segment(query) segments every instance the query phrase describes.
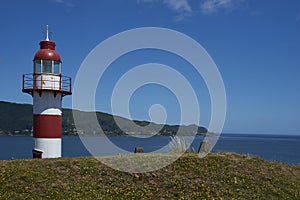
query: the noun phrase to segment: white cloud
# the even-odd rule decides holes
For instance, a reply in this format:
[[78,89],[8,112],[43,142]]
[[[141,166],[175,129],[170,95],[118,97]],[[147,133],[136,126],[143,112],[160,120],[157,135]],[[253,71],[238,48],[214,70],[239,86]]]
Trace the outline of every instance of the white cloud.
[[201,4],[200,9],[201,7],[201,12],[206,14],[213,13],[214,13],[220,10],[224,10],[229,11],[234,9],[240,5],[240,3],[244,1],[245,0],[206,0]]
[[53,3],[58,3],[66,6],[68,12],[69,11],[75,6],[74,4],[69,2],[70,1],[64,0],[48,0]]
[[137,0],[137,3],[146,3],[150,4],[159,3],[164,5],[171,10],[177,13],[177,14],[175,17],[175,21],[181,21],[188,17],[192,16],[194,12],[193,11],[191,6],[190,5],[189,0]]
[[191,12],[192,10],[191,6],[190,6],[188,1],[186,0],[164,0],[163,2],[171,9],[176,11],[183,12]]
[[[192,0],[137,0],[138,3],[153,4],[162,4],[169,8],[171,10],[177,13],[177,16],[175,17],[176,21],[180,21],[186,18],[194,15],[200,12],[205,14],[209,14],[218,12],[223,11],[228,12],[233,10],[240,6],[241,3],[245,1],[246,0],[202,0],[200,4],[200,11],[198,6],[198,8],[193,8],[191,5]],[[65,1],[63,0],[56,0],[59,1]]]
[[192,9],[188,1],[189,0],[139,0],[136,2],[141,3],[161,3],[165,4],[168,8],[174,11],[181,13],[187,13],[192,12]]

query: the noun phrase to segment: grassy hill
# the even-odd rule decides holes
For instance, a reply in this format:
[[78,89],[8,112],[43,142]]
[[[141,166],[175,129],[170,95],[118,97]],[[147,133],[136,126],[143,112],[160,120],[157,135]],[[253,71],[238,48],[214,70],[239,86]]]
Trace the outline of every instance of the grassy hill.
[[[28,104],[19,104],[7,102],[0,101],[0,134],[23,135],[28,135],[32,134],[32,123],[33,119],[32,114],[32,105]],[[131,126],[132,121],[121,117],[117,117],[123,124],[127,125],[126,131],[135,133],[140,134],[150,134],[156,130],[161,130],[158,132],[162,135],[174,135],[177,131],[179,127],[178,125],[164,125],[162,129],[158,128],[160,125],[153,123],[151,125],[148,129],[142,131]],[[124,133],[118,126],[114,120],[114,116],[106,113],[100,112],[96,112],[97,117],[100,125],[106,135],[124,135]],[[81,131],[75,129],[74,121],[72,111],[71,109],[63,109],[62,121],[63,135],[76,135]],[[194,125],[189,126],[185,126],[183,127],[187,134],[190,134],[190,130],[193,130],[194,128],[198,129],[198,134],[203,134],[207,133],[207,129],[203,127],[197,127]],[[84,117],[81,118],[83,124],[89,124],[88,118],[89,112],[75,111]],[[144,121],[139,121],[135,120],[133,122],[141,127],[150,124],[150,122]],[[96,135],[101,133],[101,131],[93,128],[90,129],[88,134]]]
[[[214,199],[300,199],[300,166],[290,166],[286,164],[266,161],[253,157],[231,153],[219,153],[215,154],[211,154],[200,160],[196,154],[186,154],[171,165],[157,171],[141,174],[131,174],[114,170],[104,165],[92,157],[50,159],[36,160],[22,160],[0,161],[0,199]],[[143,156],[145,159],[150,160],[152,155],[128,155],[127,157],[130,161],[130,156]]]

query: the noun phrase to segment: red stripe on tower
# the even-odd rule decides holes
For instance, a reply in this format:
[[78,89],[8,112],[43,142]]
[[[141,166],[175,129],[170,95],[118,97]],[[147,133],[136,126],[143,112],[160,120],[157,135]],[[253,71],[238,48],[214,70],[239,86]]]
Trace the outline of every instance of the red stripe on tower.
[[61,138],[62,128],[62,121],[61,116],[57,115],[34,115],[34,138]]

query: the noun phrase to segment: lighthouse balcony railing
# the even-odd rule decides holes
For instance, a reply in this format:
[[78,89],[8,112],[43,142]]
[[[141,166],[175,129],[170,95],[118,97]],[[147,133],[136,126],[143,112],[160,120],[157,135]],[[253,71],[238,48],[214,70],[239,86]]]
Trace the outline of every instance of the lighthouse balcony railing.
[[58,92],[63,94],[64,95],[71,95],[72,93],[72,84],[71,77],[64,76],[60,74],[55,74],[35,73],[31,73],[29,74],[23,74],[23,78],[22,91],[28,93],[32,95],[34,90],[35,91],[43,91],[45,90]]

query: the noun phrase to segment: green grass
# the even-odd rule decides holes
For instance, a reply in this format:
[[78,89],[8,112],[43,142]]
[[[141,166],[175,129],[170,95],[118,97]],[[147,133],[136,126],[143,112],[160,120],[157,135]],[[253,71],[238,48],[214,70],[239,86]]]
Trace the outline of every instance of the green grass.
[[[269,162],[258,158],[231,153],[218,153],[210,154],[200,160],[196,154],[186,154],[171,165],[154,172],[136,174],[132,174],[115,170],[108,167],[92,157],[48,159],[38,160],[22,160],[0,161],[0,199],[214,199],[300,199],[300,166],[290,166],[286,164],[275,162]],[[149,159],[156,157],[152,155],[142,155]],[[129,162],[128,167],[132,167]]]

